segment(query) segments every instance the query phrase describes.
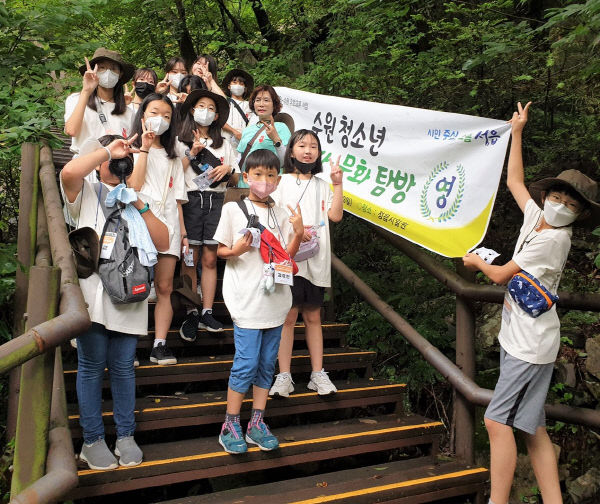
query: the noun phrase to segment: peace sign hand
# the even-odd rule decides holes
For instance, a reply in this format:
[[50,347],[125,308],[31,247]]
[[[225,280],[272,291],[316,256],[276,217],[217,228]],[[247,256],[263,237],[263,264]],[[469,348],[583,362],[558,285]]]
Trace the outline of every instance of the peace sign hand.
[[134,88],[129,89],[129,87],[127,83],[125,83],[124,86],[124,94],[125,104],[128,105],[133,102],[134,94]]
[[143,150],[149,150],[155,140],[156,134],[153,130],[149,130],[147,129],[143,118],[141,119],[142,131],[141,146]]
[[281,139],[274,125],[273,117],[271,116],[270,118],[263,121],[263,123],[265,126],[265,131],[268,137],[275,143],[281,142]]
[[528,119],[528,110],[532,102],[530,100],[523,109],[520,101],[517,105],[518,111],[514,112],[512,118],[508,122],[512,124],[512,133],[519,133],[523,130]]
[[196,156],[205,146],[204,139],[202,138],[199,130],[193,130],[194,140],[192,147],[190,150],[190,154],[194,156]]
[[86,71],[83,76],[83,83],[82,90],[87,93],[90,94],[96,89],[99,83],[99,79],[97,74],[98,67],[96,63],[93,70],[86,56],[85,60],[86,66]]
[[301,211],[299,205],[296,206],[295,210],[289,205],[287,205],[289,210],[290,210],[291,214],[289,221],[292,225],[295,234],[299,236],[304,236],[304,228]]
[[331,160],[329,161],[331,169],[330,175],[332,183],[334,186],[342,184],[343,178],[343,171],[340,169],[339,164],[341,157],[339,154],[335,163]]
[[111,158],[118,159],[123,158],[134,152],[139,152],[139,150],[131,146],[132,142],[136,139],[138,135],[136,134],[130,138],[126,139],[117,139],[112,142],[107,146],[111,154]]
[[159,94],[163,94],[167,93],[170,88],[171,84],[171,82],[168,77],[169,74],[166,74],[163,80],[158,83],[155,88],[155,92]]

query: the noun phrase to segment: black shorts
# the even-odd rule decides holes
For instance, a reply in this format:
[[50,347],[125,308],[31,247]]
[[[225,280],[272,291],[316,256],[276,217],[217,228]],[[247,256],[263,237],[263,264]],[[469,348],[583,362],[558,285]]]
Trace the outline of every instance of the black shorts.
[[224,192],[204,191],[189,191],[187,194],[188,198],[188,202],[182,205],[185,228],[190,245],[218,245],[217,241],[213,240],[220,218],[222,210],[224,198]]
[[293,299],[292,306],[296,308],[309,307],[320,307],[323,305],[325,288],[314,285],[308,280],[303,277],[298,276],[294,276],[293,285],[291,288]]

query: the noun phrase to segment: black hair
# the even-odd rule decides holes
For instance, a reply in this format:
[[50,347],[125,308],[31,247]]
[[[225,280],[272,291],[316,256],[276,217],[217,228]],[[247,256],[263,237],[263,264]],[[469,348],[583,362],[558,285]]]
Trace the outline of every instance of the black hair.
[[212,75],[214,80],[217,81],[217,64],[216,60],[213,56],[206,54],[202,54],[198,56],[194,62],[194,64],[198,62],[199,60],[204,59],[208,64],[208,69],[209,71]]
[[[113,89],[113,98],[115,106],[111,114],[114,115],[120,115],[124,114],[127,109],[124,96],[124,82],[118,81],[116,85]],[[88,107],[97,112],[97,108],[96,101],[98,89],[97,86],[89,97],[87,105]],[[123,71],[121,68],[121,72]]]
[[575,200],[582,205],[582,211],[588,209],[590,206],[588,202],[581,196],[581,194],[569,185],[558,182],[551,185],[546,191],[546,197],[552,192],[562,192]]
[[316,138],[318,147],[318,156],[314,167],[310,173],[314,175],[323,171],[322,160],[321,158],[322,150],[319,138],[317,134],[311,130],[305,129],[300,129],[293,133],[287,145],[283,165],[283,173],[296,173],[296,168],[292,159],[292,151],[295,144],[306,136],[310,135]]
[[280,166],[280,161],[276,154],[267,149],[257,149],[250,153],[245,160],[245,165],[244,170],[247,174],[251,169],[263,166],[268,169],[275,169],[279,174]]
[[[197,129],[197,126],[193,118],[192,111],[192,107],[184,113],[182,107],[181,109],[177,133],[179,140],[191,148],[194,141],[193,131]],[[218,125],[216,118],[208,127],[208,134],[212,141],[211,147],[218,150],[223,144],[223,140],[221,129]]]
[[156,86],[158,83],[158,77],[156,73],[153,69],[145,67],[143,68],[137,68],[133,76],[132,80],[134,83],[142,76],[148,74],[154,79],[154,85]]
[[230,84],[235,79],[242,82],[242,84],[246,85],[247,84],[246,79],[243,75],[239,74],[234,74],[230,80]]
[[[124,137],[120,135],[116,134],[107,134],[98,138],[98,141],[102,146],[107,147],[115,140],[120,139],[124,139]],[[96,169],[96,180],[101,181],[100,175],[100,171]],[[133,163],[133,157],[130,153],[129,156]]]
[[186,89],[189,84],[190,88],[190,92],[197,89],[208,89],[203,79],[195,75],[188,74],[184,77],[181,80],[178,88],[178,92],[188,93],[187,89]]
[[165,66],[165,74],[167,74],[175,67],[177,63],[182,63],[187,72],[187,65],[185,61],[182,57],[171,57],[167,62]]
[[175,113],[175,109],[171,101],[167,96],[155,93],[152,93],[143,100],[136,113],[131,130],[131,136],[138,134],[137,138],[133,141],[133,145],[138,148],[141,147],[141,141],[143,132],[141,124],[146,109],[149,103],[155,101],[162,101],[168,104],[171,109],[171,123],[169,129],[160,136],[160,143],[165,149],[169,159],[173,159],[177,157],[175,150],[175,146],[177,126],[177,120],[178,114]]

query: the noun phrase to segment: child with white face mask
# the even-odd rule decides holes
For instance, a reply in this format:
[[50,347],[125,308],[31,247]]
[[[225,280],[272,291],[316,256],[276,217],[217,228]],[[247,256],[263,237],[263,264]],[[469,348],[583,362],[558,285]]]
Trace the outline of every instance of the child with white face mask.
[[[213,317],[212,312],[217,283],[217,242],[213,237],[220,219],[227,185],[237,185],[239,173],[236,151],[222,135],[222,128],[228,116],[229,107],[225,98],[206,89],[192,90],[183,104],[179,106],[180,118],[178,133],[178,154],[183,161],[185,185],[188,202],[182,206],[185,226],[189,245],[193,254],[193,266],[182,260],[182,272],[192,280],[192,291],[196,292],[197,284],[196,266],[201,254],[202,274],[201,278],[202,310],[200,314],[196,306],[188,307],[187,316],[180,329],[181,338],[189,342],[195,341],[199,327],[210,332],[221,332],[224,325]],[[209,165],[205,181],[199,185],[195,180],[204,174],[206,165]]]
[[254,81],[251,75],[243,70],[239,69],[233,69],[225,77],[222,83],[222,88],[227,96],[230,107],[229,115],[226,123],[223,129],[226,138],[228,138],[232,145],[237,148],[244,129],[247,125],[256,123],[258,118],[250,109],[248,98],[252,93],[254,86]]
[[166,337],[172,321],[173,311],[170,298],[173,290],[173,280],[176,264],[179,259],[182,246],[189,247],[186,234],[181,205],[187,202],[182,164],[176,153],[175,111],[173,105],[168,97],[154,93],[145,98],[139,108],[134,120],[133,129],[138,135],[134,143],[140,152],[134,156],[134,169],[129,181],[130,186],[157,201],[160,213],[169,228],[169,250],[159,254],[158,261],[154,268],[154,284],[157,296],[157,303],[154,311],[155,325],[155,341],[149,360],[160,365],[177,364],[176,359],[166,345]]
[[[81,91],[70,95],[65,101],[65,133],[72,137],[71,151],[77,156],[84,143],[90,139],[97,139],[107,134],[117,134],[126,138],[130,136],[133,113],[126,105],[124,94],[124,84],[130,80],[135,70],[134,66],[126,63],[118,52],[100,48],[94,52],[93,58],[89,62],[85,57],[85,64],[78,68],[83,77]],[[96,182],[94,172],[87,178],[92,183]]]
[[179,91],[179,86],[183,78],[188,75],[187,67],[184,59],[180,57],[170,58],[165,66],[165,76],[163,80],[159,82],[156,88],[156,93],[165,94],[171,101],[175,105],[183,101],[181,98]]
[[[555,305],[535,318],[526,311],[507,292],[504,302],[499,340],[501,346],[500,375],[491,401],[485,413],[485,422],[490,440],[491,464],[491,503],[506,504],[509,498],[517,457],[513,427],[523,432],[544,502],[562,502],[555,453],[545,427],[544,405],[560,343],[560,325]],[[521,149],[523,129],[527,121],[529,102],[524,108],[518,102],[518,108],[510,122],[512,126],[512,140],[508,166],[507,185],[524,215],[523,223],[512,260],[502,266],[489,265],[473,252],[463,257],[464,265],[473,270],[480,270],[494,282],[505,285],[520,270],[530,274],[552,294],[556,294],[561,275],[565,265],[571,244],[572,225],[597,226],[600,221],[600,205],[596,201],[598,184],[577,170],[565,170],[555,178],[542,179],[526,187]]]

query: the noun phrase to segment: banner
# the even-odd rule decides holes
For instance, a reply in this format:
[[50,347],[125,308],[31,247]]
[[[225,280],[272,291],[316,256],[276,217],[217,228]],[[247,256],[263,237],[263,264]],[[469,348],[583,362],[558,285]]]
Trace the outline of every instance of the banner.
[[329,180],[329,160],[335,160],[341,154],[340,167],[344,172],[344,209],[358,216],[439,254],[449,257],[460,257],[480,243],[486,232],[496,195],[510,134],[510,124],[499,120],[321,95],[278,86],[277,91],[283,103],[283,111],[293,116],[296,129],[311,129],[318,134],[323,150],[324,179]]

